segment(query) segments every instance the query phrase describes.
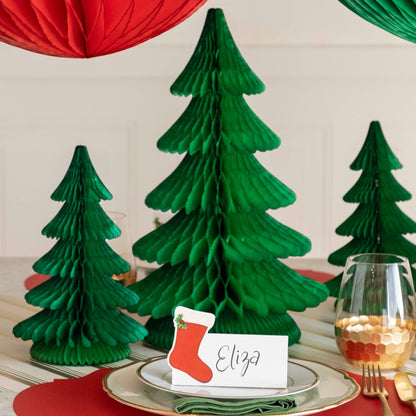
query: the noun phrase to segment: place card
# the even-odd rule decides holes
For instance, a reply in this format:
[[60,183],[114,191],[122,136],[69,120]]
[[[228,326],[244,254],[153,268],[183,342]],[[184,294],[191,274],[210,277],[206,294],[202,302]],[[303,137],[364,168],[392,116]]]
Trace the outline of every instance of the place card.
[[175,328],[175,336],[172,348],[168,356],[168,362],[172,370],[172,385],[197,385],[239,387],[287,388],[288,346],[288,336],[233,334],[213,334],[207,333],[215,321],[215,315],[179,306],[175,310],[174,324]]

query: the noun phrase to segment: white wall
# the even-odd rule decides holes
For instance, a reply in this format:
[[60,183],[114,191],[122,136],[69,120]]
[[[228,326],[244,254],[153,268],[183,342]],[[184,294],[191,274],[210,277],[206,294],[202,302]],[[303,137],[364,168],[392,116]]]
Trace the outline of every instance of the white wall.
[[[295,191],[298,197],[294,205],[272,212],[278,219],[308,236],[314,245],[308,257],[323,257],[347,242],[347,238],[337,236],[334,230],[357,206],[342,202],[342,197],[357,180],[359,174],[348,169],[364,140],[369,123],[375,119],[380,120],[389,144],[405,167],[395,175],[400,183],[412,193],[416,194],[416,45],[399,39],[364,21],[335,0],[208,0],[207,4],[182,24],[153,40],[118,54],[87,60],[73,60],[43,56],[0,43],[0,256],[40,256],[54,243],[41,235],[41,230],[61,207],[49,198],[65,173],[76,144],[86,144],[97,172],[115,197],[112,202],[103,204],[104,208],[128,212],[133,240],[151,230],[156,213],[144,205],[144,197],[175,168],[180,158],[157,151],[156,141],[181,114],[189,100],[169,95],[169,87],[188,61],[198,39],[209,7],[223,7],[231,32],[245,59],[266,85],[266,92],[247,99],[252,109],[282,138],[280,149],[259,155],[259,159],[272,173]],[[416,195],[414,200],[401,204],[402,210],[416,220]]]

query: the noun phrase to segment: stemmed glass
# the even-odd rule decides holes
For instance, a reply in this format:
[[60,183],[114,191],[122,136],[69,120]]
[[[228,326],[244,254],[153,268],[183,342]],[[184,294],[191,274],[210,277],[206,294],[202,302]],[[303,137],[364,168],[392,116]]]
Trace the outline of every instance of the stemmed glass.
[[364,364],[369,364],[379,365],[381,369],[396,369],[402,366],[410,357],[416,346],[416,320],[414,289],[411,271],[408,260],[404,257],[392,254],[375,253],[353,255],[347,259],[336,308],[335,327],[335,335],[338,348],[347,360],[354,366],[360,367]]

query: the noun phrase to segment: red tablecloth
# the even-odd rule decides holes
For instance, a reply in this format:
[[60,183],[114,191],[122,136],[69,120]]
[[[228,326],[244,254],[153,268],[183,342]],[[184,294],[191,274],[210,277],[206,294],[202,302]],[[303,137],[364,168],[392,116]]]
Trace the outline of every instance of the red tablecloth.
[[[120,403],[109,397],[102,388],[102,378],[111,369],[100,369],[89,375],[78,379],[60,380],[31,387],[20,393],[14,401],[14,410],[18,416],[96,416],[148,416],[152,414]],[[380,400],[367,398],[360,394],[353,400],[338,407],[314,414],[325,416],[370,416],[383,414]],[[388,401],[391,408],[396,416],[413,416],[413,411],[401,402],[396,393],[393,382],[385,379],[385,384],[390,394]],[[361,386],[361,376],[351,374],[357,381]]]

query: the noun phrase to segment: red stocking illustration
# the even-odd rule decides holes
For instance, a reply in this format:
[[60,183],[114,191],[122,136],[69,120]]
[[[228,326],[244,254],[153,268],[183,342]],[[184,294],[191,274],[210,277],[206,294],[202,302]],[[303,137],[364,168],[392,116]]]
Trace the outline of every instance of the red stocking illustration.
[[194,310],[180,306],[175,309],[175,316],[174,320],[175,328],[175,336],[172,348],[168,356],[168,363],[174,368],[184,372],[196,380],[203,383],[210,381],[213,375],[212,371],[200,358],[198,354],[200,345],[203,338],[208,331],[213,326],[215,319],[215,315],[208,313]]

